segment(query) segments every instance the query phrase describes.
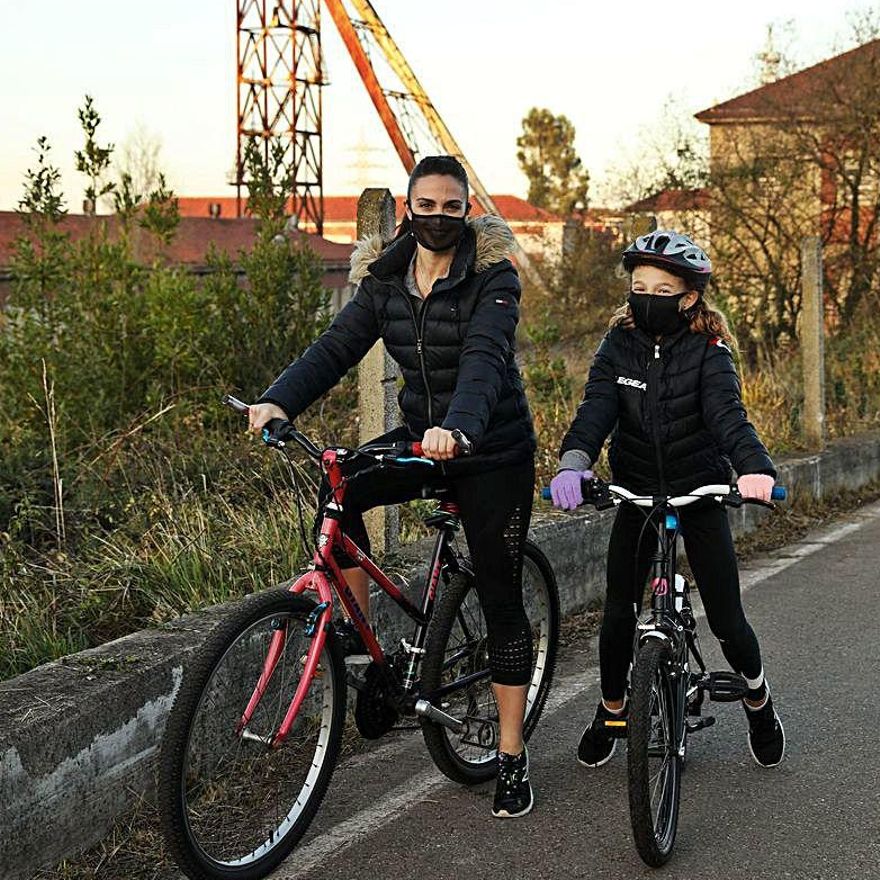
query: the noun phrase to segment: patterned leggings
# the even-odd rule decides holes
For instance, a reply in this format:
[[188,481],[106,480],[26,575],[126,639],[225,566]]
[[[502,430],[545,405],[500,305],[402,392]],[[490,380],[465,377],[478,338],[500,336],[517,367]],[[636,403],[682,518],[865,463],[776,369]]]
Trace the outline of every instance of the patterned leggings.
[[[532,642],[531,631],[522,601],[522,578],[523,550],[531,515],[535,475],[533,458],[515,464],[465,475],[447,476],[416,467],[384,470],[366,474],[350,483],[345,498],[341,522],[342,529],[366,552],[370,549],[362,514],[372,507],[406,502],[418,498],[432,497],[439,489],[450,488],[460,509],[462,522],[476,578],[476,584],[487,626],[492,682],[504,685],[525,685],[531,678]],[[410,437],[406,429],[397,429],[372,442],[392,442]],[[334,550],[337,561],[346,569],[355,564],[342,551]],[[366,460],[345,467],[349,475],[373,463]],[[321,488],[322,500],[330,490],[325,481]]]

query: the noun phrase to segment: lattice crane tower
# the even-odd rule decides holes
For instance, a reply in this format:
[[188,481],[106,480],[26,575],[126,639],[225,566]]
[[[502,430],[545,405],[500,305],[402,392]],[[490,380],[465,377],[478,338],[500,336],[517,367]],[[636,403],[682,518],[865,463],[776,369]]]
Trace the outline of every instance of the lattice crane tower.
[[242,186],[246,187],[244,159],[246,145],[250,139],[257,139],[268,165],[270,146],[276,141],[284,146],[284,164],[292,172],[293,200],[289,210],[295,222],[308,221],[321,233],[323,229],[322,128],[322,89],[324,82],[321,43],[320,0],[237,0],[237,148],[234,181],[237,193],[238,216],[243,214]]
[[[320,0],[288,0],[272,3],[265,0],[238,0],[238,151],[236,169],[239,215],[242,209],[241,188],[245,183],[242,163],[245,145],[251,136],[263,139],[267,157],[271,139],[280,138],[289,154],[289,164],[295,174],[292,215],[297,221],[309,221],[320,234],[323,228],[321,124],[321,88],[325,83],[321,53]],[[323,0],[407,173],[411,172],[420,156],[443,153],[455,156],[465,166],[476,200],[487,213],[500,214],[497,208],[369,0]],[[541,284],[526,254],[517,246],[517,262],[536,284]]]

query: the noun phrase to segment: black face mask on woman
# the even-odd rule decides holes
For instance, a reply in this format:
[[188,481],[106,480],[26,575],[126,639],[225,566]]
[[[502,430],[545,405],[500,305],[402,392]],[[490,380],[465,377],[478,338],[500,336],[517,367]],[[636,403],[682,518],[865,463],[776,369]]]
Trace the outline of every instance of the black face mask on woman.
[[444,214],[418,214],[413,211],[411,222],[412,233],[418,243],[428,250],[438,252],[449,250],[458,244],[464,232],[465,226],[465,217],[455,217]]
[[680,304],[683,298],[688,295],[687,291],[680,294],[667,296],[631,291],[628,301],[634,321],[637,327],[652,336],[671,335],[683,327],[688,321],[690,309],[680,311]]

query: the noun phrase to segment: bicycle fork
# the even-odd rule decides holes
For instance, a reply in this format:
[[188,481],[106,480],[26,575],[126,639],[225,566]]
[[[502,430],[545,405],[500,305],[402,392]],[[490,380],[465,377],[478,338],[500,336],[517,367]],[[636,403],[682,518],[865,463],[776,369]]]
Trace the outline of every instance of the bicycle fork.
[[305,625],[305,633],[311,637],[304,661],[304,668],[293,697],[282,722],[274,733],[266,735],[257,734],[249,730],[250,721],[265,693],[287,642],[287,626],[278,626],[273,633],[260,676],[247,705],[235,728],[235,733],[243,739],[262,743],[269,748],[279,748],[288,736],[315,676],[331,622],[332,604],[329,586],[324,580],[315,577],[314,572],[309,572],[298,580],[290,589],[295,594],[300,594],[307,589],[315,589],[321,601],[308,616]]

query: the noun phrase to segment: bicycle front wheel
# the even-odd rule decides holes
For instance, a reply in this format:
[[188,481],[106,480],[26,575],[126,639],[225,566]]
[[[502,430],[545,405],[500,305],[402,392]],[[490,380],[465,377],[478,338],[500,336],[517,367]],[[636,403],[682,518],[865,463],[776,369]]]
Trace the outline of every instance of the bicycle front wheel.
[[[303,674],[306,655],[313,636],[308,629],[314,602],[281,589],[249,597],[213,632],[185,677],[169,716],[160,756],[159,799],[166,842],[182,870],[193,880],[248,880],[265,876],[287,856],[309,826],[326,791],[338,755],[345,718],[346,685],[343,658],[329,633],[316,671],[288,738],[279,746],[273,741]],[[270,648],[278,655],[274,670],[244,730],[240,722],[263,670]]]
[[[465,571],[451,578],[436,608],[426,642],[422,674],[422,692],[427,695],[441,691],[443,695],[434,701],[435,706],[465,723],[461,734],[423,718],[421,722],[426,745],[438,768],[452,780],[466,784],[477,784],[493,778],[497,774],[498,711],[490,679],[486,625],[472,573]],[[523,732],[527,741],[535,729],[547,698],[554,671],[559,635],[559,601],[555,576],[548,560],[534,544],[525,542],[523,569],[523,604],[532,629],[533,653]]]
[[628,725],[628,782],[631,823],[637,850],[645,863],[656,868],[666,862],[672,853],[677,829],[680,795],[681,762],[678,752],[676,732],[683,707],[678,705],[677,689],[670,677],[671,654],[667,645],[657,640],[650,640],[639,649],[633,668]]

